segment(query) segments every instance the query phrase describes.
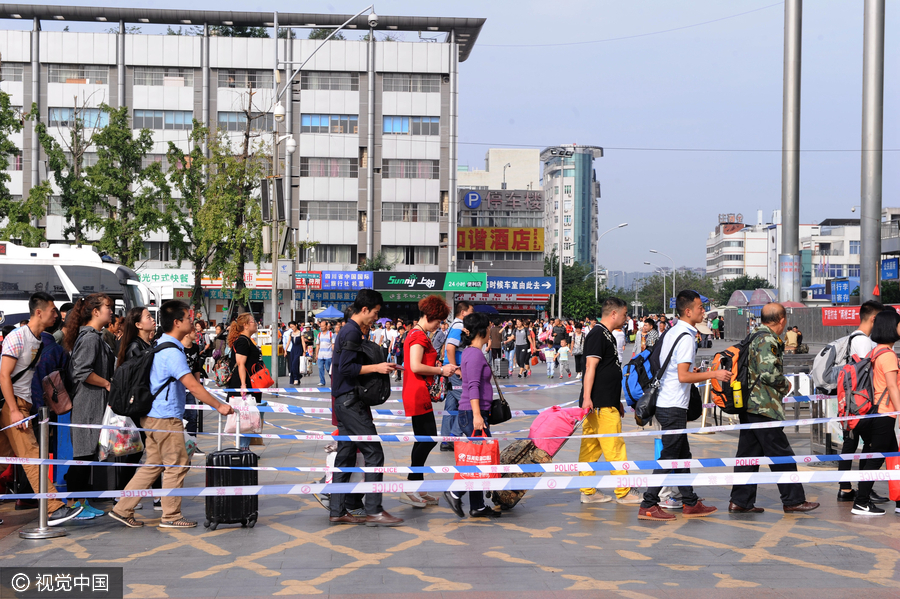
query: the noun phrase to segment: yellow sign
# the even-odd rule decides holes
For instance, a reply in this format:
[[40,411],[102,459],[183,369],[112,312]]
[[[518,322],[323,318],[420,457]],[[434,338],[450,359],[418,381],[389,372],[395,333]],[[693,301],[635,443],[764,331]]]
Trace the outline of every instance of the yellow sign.
[[481,227],[459,227],[457,231],[457,251],[479,251],[542,252],[544,248],[544,228],[503,228]]

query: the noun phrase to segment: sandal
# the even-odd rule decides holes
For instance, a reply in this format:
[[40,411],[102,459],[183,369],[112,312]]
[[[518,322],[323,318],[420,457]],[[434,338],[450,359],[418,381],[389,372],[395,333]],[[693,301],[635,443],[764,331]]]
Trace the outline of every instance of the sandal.
[[158,524],[159,528],[193,528],[197,526],[197,522],[188,521],[183,518],[177,519],[179,520],[169,522],[161,521],[159,525]]
[[436,497],[427,493],[419,493],[419,497],[425,501],[427,505],[438,505],[440,500]]
[[402,493],[399,498],[400,503],[406,504],[416,508],[425,508],[427,504],[425,499],[411,493]]
[[132,517],[126,517],[118,514],[113,510],[107,513],[111,517],[121,522],[127,526],[131,528],[139,528],[144,526],[144,523],[136,520]]

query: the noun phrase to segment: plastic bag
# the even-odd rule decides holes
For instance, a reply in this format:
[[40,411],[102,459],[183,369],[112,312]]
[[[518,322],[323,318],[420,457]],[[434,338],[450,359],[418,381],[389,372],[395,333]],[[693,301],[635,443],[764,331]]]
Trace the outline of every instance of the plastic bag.
[[[143,452],[144,446],[138,431],[132,430],[101,429],[99,444],[99,460],[103,461],[109,456],[118,457],[125,456]],[[109,426],[125,428],[136,428],[134,422],[130,417],[117,415],[107,406],[102,423],[105,426]]]
[[240,422],[240,433],[262,433],[262,421],[255,400],[251,397],[235,397],[228,400],[230,404],[236,412],[227,416],[224,432],[227,434],[236,432],[236,420],[239,416]]

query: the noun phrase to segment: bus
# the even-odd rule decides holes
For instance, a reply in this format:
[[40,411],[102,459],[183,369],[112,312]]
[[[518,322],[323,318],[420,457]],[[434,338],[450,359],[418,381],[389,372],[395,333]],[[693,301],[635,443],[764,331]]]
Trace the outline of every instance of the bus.
[[133,307],[147,307],[153,311],[159,306],[159,299],[151,289],[139,281],[139,277],[132,269],[117,263],[106,255],[100,256],[91,245],[45,244],[40,247],[25,247],[0,240],[0,325],[15,325],[29,318],[28,301],[32,293],[39,291],[47,292],[54,297],[57,307],[66,302],[73,302],[81,297],[100,292],[108,294],[114,302],[114,311],[121,315]]

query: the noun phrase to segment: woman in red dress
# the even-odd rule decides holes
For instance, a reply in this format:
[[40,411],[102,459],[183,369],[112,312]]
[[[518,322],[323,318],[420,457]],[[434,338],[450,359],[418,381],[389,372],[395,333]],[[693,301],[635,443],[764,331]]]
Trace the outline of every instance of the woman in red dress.
[[[437,430],[429,388],[434,376],[451,376],[458,368],[450,365],[436,366],[438,357],[429,337],[439,328],[441,322],[446,319],[450,312],[450,308],[441,296],[431,295],[419,301],[420,318],[407,335],[404,344],[404,369],[402,397],[405,414],[411,418],[414,435],[429,436],[437,436]],[[411,467],[424,466],[429,454],[436,445],[436,442],[414,442],[411,454]],[[437,505],[439,499],[426,493],[402,493],[399,501],[417,508],[423,508],[429,505]],[[411,481],[420,481],[425,479],[423,473],[410,473],[407,479]]]

